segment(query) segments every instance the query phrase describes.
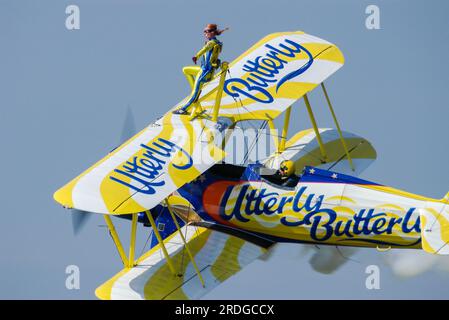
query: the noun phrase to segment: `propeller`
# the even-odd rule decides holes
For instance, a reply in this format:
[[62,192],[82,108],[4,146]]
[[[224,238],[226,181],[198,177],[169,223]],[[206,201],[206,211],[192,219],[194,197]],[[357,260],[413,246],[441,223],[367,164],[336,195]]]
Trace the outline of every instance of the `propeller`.
[[403,278],[408,277],[414,277],[418,275],[431,270],[439,266],[439,262],[442,262],[441,256],[429,254],[421,250],[392,250],[384,256],[384,260],[391,269],[395,275]]
[[123,124],[120,143],[122,143],[126,141],[132,137],[136,132],[135,120],[131,107],[128,105],[124,122]]
[[351,259],[350,258],[357,250],[356,248],[348,247],[321,246],[320,246],[319,249],[315,247],[315,251],[309,260],[309,263],[314,270],[320,273],[325,274],[331,274],[338,270],[341,266]]
[[[134,116],[131,107],[128,105],[122,129],[120,143],[121,144],[126,141],[130,138],[136,133],[136,129]],[[81,231],[84,227],[92,215],[92,213],[76,209],[71,209],[72,219],[72,226],[74,235],[77,236]]]
[[84,211],[76,209],[71,209],[73,233],[76,237],[79,233],[84,227],[91,216],[92,214],[89,212]]
[[305,244],[301,245],[295,244],[295,247],[288,251],[288,255],[280,249],[285,248],[286,244],[274,244],[264,255],[259,258],[260,260],[269,261],[274,258],[279,254],[283,255],[284,258],[303,259],[308,257],[309,263],[314,271],[324,274],[331,274],[338,270],[342,265],[351,260],[354,261],[350,257],[356,253],[358,249],[349,247],[322,246],[318,247],[313,245]]

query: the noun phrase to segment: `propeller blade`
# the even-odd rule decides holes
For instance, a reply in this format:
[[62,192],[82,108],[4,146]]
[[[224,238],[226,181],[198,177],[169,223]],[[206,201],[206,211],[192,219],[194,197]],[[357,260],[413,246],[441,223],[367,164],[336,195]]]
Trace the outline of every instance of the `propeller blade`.
[[75,209],[71,209],[72,219],[72,226],[74,235],[77,236],[82,229],[83,229],[91,215],[91,213]]
[[421,250],[411,250],[393,250],[387,253],[384,257],[386,263],[392,270],[395,275],[403,278],[408,277],[414,277],[418,275],[433,269],[437,264],[440,256],[430,254]]
[[132,110],[130,106],[128,106],[125,118],[123,125],[121,137],[121,144],[129,139],[136,133],[136,129],[135,120]]
[[345,263],[350,260],[350,257],[357,251],[355,248],[347,247],[344,248],[340,247],[333,247],[319,246],[310,258],[309,262],[312,268],[316,271],[325,274],[332,274],[337,270]]
[[278,255],[280,255],[285,259],[294,259],[292,260],[303,259],[309,252],[309,245],[292,244],[284,243],[276,243],[272,246],[271,246],[267,252],[259,258],[260,260],[267,261],[278,258]]
[[267,250],[268,251],[257,259],[264,261],[269,261],[273,259],[278,251],[279,251],[280,246],[281,245],[277,243],[275,244]]

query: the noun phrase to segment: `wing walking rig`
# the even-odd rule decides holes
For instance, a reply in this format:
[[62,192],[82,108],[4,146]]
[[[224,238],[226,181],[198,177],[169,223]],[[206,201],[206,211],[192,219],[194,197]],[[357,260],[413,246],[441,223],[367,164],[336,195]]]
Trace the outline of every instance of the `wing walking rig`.
[[[142,130],[64,186],[55,192],[54,199],[66,208],[102,214],[125,269],[96,289],[96,295],[102,299],[199,299],[215,287],[267,252],[276,241],[258,232],[253,232],[222,223],[207,221],[182,191],[206,174],[225,158],[225,139],[218,142],[214,137],[244,121],[261,120],[266,122],[271,130],[275,131],[274,121],[281,113],[285,114],[281,137],[275,136],[276,151],[263,163],[266,168],[277,168],[281,159],[295,160],[298,173],[307,166],[357,175],[376,158],[376,152],[368,141],[355,135],[341,130],[324,84],[325,80],[344,64],[343,54],[333,43],[299,31],[274,33],[266,36],[229,64],[223,61],[220,73],[204,87],[190,115],[179,115],[172,113],[187,100],[181,101],[162,117]],[[319,129],[308,96],[317,86],[321,87],[337,129]],[[287,141],[287,136],[292,104],[303,98],[313,128],[299,132]],[[139,223],[152,227],[151,249],[139,257],[135,257],[136,232]],[[111,217],[119,217],[131,220],[130,245],[128,255],[125,251]],[[432,235],[424,245],[430,252],[435,243],[441,243],[448,235]],[[432,211],[426,211],[424,225],[430,225]],[[440,225],[447,225],[447,216],[438,217]]]

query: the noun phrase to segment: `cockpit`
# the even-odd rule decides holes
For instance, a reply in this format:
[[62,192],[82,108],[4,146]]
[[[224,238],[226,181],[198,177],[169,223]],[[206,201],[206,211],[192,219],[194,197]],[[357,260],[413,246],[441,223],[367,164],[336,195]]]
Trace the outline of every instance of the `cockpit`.
[[264,165],[259,163],[249,164],[246,166],[247,167],[229,164],[217,164],[209,169],[209,173],[227,178],[251,181],[263,181],[275,185],[278,187],[291,189],[296,187],[296,186],[299,181],[300,177],[295,174],[287,181],[281,177],[278,171],[276,170],[265,167]]

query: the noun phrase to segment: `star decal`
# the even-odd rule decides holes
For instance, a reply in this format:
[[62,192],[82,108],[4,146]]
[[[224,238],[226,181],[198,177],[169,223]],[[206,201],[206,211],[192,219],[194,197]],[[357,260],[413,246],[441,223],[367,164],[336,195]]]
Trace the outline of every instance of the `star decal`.
[[339,176],[335,173],[333,173],[331,177],[334,179],[337,179],[338,177]]
[[314,170],[313,168],[309,170],[310,175],[311,174],[314,174],[315,172],[315,168]]

